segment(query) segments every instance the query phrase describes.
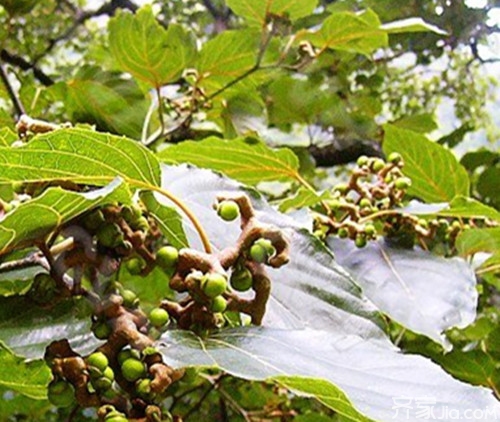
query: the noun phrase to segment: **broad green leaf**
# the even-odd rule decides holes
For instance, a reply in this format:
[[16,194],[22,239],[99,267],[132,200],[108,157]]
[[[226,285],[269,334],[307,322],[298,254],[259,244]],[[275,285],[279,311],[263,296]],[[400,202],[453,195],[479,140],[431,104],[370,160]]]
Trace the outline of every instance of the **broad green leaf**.
[[164,29],[155,19],[151,6],[144,6],[134,15],[122,10],[108,23],[110,51],[120,68],[152,86],[158,88],[179,78],[185,68],[189,67],[196,54],[196,48],[193,38],[179,25],[172,23],[168,24],[168,29]]
[[458,235],[456,242],[456,246],[459,253],[463,256],[471,255],[480,252],[485,252],[498,253],[500,250],[500,227],[493,227],[489,228],[477,228],[465,230]]
[[310,207],[316,205],[324,199],[328,198],[330,195],[330,193],[326,191],[321,194],[317,194],[317,193],[311,190],[304,187],[301,187],[293,196],[282,201],[279,206],[279,210],[282,212],[285,212],[291,209],[298,209],[306,207]]
[[447,33],[436,26],[426,22],[420,18],[408,18],[400,20],[383,24],[380,28],[391,34],[397,34],[413,32],[433,32],[440,35],[446,35]]
[[0,183],[17,181],[28,182],[69,180],[78,183],[93,185],[106,185],[119,176],[127,182],[137,185],[159,185],[159,165],[153,154],[136,142],[126,138],[77,128],[59,130],[38,136],[24,146],[16,148],[0,147]]
[[0,389],[0,394],[2,398],[2,406],[0,406],[0,419],[5,421],[14,420],[13,417],[19,420],[33,421],[42,420],[46,421],[51,419],[46,418],[46,414],[53,411],[53,405],[47,400],[34,399],[8,389]]
[[0,348],[0,387],[15,391],[33,399],[46,399],[47,386],[52,377],[51,372],[49,368],[44,361],[39,360],[25,363],[24,359],[17,357],[4,349]]
[[[405,355],[393,346],[377,344],[354,335],[342,335],[334,332],[310,329],[300,330],[289,330],[266,327],[246,327],[216,332],[208,338],[200,338],[190,332],[173,330],[163,334],[157,345],[166,362],[175,367],[198,365],[217,367],[237,377],[253,380],[271,380],[277,377],[286,377],[294,391],[313,394],[310,383],[301,384],[302,377],[321,378],[326,381],[317,386],[321,394],[318,398],[350,420],[358,421],[356,411],[375,421],[420,421],[419,414],[415,408],[408,414],[394,411],[394,399],[403,398],[432,397],[436,408],[446,407],[460,413],[468,409],[483,411],[488,410],[500,414],[500,405],[490,390],[458,382],[429,360],[419,356]],[[331,397],[337,395],[339,400],[322,400],[324,396]],[[339,393],[339,389],[347,395],[348,401]]]
[[[256,66],[261,40],[261,36],[258,31],[250,30],[240,30],[236,31],[225,31],[215,37],[204,44],[201,50],[195,67],[200,75],[199,85],[205,90],[206,94],[212,94],[235,80],[251,71]],[[243,84],[248,92],[252,87],[252,79],[247,77],[237,85]],[[272,57],[272,47],[269,53],[265,54],[261,64],[267,63]]]
[[485,202],[486,202],[497,208],[500,208],[500,191],[499,187],[500,173],[500,166],[498,163],[496,166],[492,166],[485,169],[481,174],[478,179],[476,188],[479,194]]
[[320,49],[320,53],[329,49],[338,50],[368,55],[378,49],[386,46],[388,42],[388,37],[385,31],[380,28],[380,22],[376,14],[372,10],[368,10],[361,14],[357,14],[349,12],[334,12],[328,18],[324,20],[321,29],[314,33],[302,34],[299,38],[310,41],[314,46]]
[[[355,333],[385,343],[386,339],[380,327],[382,323],[376,310],[361,294],[360,290],[337,264],[329,251],[313,236],[292,218],[276,211],[270,206],[254,190],[247,190],[237,183],[206,170],[194,169],[186,166],[172,167],[164,166],[161,182],[173,193],[181,198],[197,216],[201,223],[205,228],[214,250],[220,250],[226,247],[233,246],[241,231],[238,221],[229,223],[222,220],[212,206],[217,195],[244,193],[249,195],[256,210],[257,217],[261,222],[274,225],[283,229],[290,243],[290,263],[278,269],[266,268],[272,280],[272,295],[264,321],[284,327],[313,327],[348,334]],[[200,242],[190,223],[185,220],[184,225],[191,247],[200,247]]]
[[234,179],[250,185],[254,185],[264,181],[289,181],[296,180],[299,176],[298,169],[299,163],[297,158],[291,150],[283,148],[278,150],[273,150],[263,143],[252,138],[229,140],[223,140],[215,137],[211,137],[199,142],[189,141],[167,148],[159,153],[159,158],[165,162],[174,163],[187,163],[221,172]]
[[0,129],[0,146],[9,146],[18,139],[18,135],[8,127],[4,127]]
[[9,296],[26,293],[33,281],[34,276],[40,271],[39,268],[29,267],[30,268],[19,269],[11,271],[5,272],[0,272],[0,296]]
[[458,217],[481,219],[487,218],[493,220],[500,221],[500,212],[474,199],[460,196],[458,196],[451,201],[449,208],[439,211],[438,214],[443,216]]
[[140,197],[150,214],[155,220],[164,235],[174,247],[179,248],[189,247],[182,224],[182,219],[178,212],[175,208],[163,205],[159,203],[151,192],[143,192]]
[[398,120],[392,123],[396,126],[405,129],[411,130],[415,132],[422,133],[429,133],[437,129],[438,126],[433,115],[425,113],[426,114],[422,114],[405,116]]
[[95,124],[99,130],[125,135],[134,138],[140,138],[142,127],[148,108],[147,101],[134,80],[126,80],[118,74],[110,72],[104,72],[95,67],[85,66],[77,74],[74,78],[66,83],[57,84],[58,91],[65,105],[67,113],[71,116],[73,121]]
[[364,294],[384,312],[399,323],[415,332],[423,334],[447,347],[447,341],[442,333],[452,327],[464,327],[473,322],[476,315],[477,297],[475,274],[466,262],[459,258],[446,259],[419,249],[409,250],[390,246],[383,241],[371,242],[363,249],[356,248],[353,241],[330,237],[327,243],[332,249],[339,264],[348,270],[363,290]]
[[234,13],[244,18],[250,26],[265,26],[271,17],[286,18],[292,21],[311,14],[314,10],[318,2],[317,0],[226,0],[227,5],[231,8]]
[[458,162],[453,153],[435,142],[430,141],[423,135],[391,125],[384,125],[385,135],[383,149],[386,156],[392,152],[399,152],[403,157],[405,165],[402,172],[412,179],[412,185],[408,191],[409,194],[416,196],[427,202],[449,202],[456,196],[460,195],[467,196],[469,192],[469,179],[466,171]]
[[83,355],[87,354],[103,343],[94,337],[91,331],[91,310],[86,300],[82,299],[65,300],[50,308],[51,309],[39,307],[25,296],[14,296],[7,298],[0,298],[0,342],[16,355],[31,359],[42,359],[46,348],[52,341],[67,339],[74,350]]
[[466,153],[462,158],[460,162],[467,170],[473,172],[479,167],[484,166],[493,166],[496,162],[500,160],[500,153],[481,148],[477,150]]
[[14,249],[30,245],[34,242],[46,237],[63,224],[93,208],[114,201],[125,203],[130,202],[130,194],[127,188],[120,179],[116,180],[104,188],[86,193],[79,193],[58,188],[49,188],[41,195],[18,206],[0,220],[0,255]]

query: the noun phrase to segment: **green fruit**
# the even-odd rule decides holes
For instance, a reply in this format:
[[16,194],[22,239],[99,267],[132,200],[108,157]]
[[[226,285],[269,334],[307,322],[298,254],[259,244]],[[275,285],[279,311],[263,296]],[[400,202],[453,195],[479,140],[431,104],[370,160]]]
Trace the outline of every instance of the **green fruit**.
[[119,226],[115,223],[108,223],[100,227],[96,235],[99,242],[102,246],[109,248],[114,248],[120,245],[123,241],[123,234]]
[[144,231],[144,232],[148,231],[150,227],[149,222],[146,217],[142,216],[136,220],[132,222],[129,223],[131,227],[133,230],[137,230]]
[[113,381],[115,377],[114,374],[114,372],[112,368],[108,366],[103,371],[103,376],[111,381]]
[[327,200],[327,205],[329,206],[332,211],[334,211],[338,210],[341,206],[342,204],[340,200],[337,199]]
[[341,238],[347,238],[349,235],[349,231],[345,228],[343,227],[338,230],[338,236]]
[[400,177],[395,180],[394,184],[397,189],[401,189],[401,190],[409,188],[411,185],[411,179],[410,179],[406,177]]
[[214,298],[213,298],[212,302],[210,306],[210,310],[215,313],[220,313],[225,311],[227,307],[227,303],[226,299],[222,296],[218,296]]
[[250,251],[250,257],[251,257],[253,261],[260,263],[266,263],[268,259],[268,257],[267,250],[262,246],[258,244],[255,243],[251,246]]
[[128,348],[122,350],[118,353],[117,358],[119,364],[122,365],[124,361],[130,358],[140,360],[140,352],[135,349],[132,349]]
[[423,228],[428,228],[428,224],[427,220],[423,219],[419,219],[418,221],[418,225],[422,227]]
[[121,367],[121,371],[124,378],[128,381],[133,382],[140,378],[144,375],[146,371],[145,366],[143,362],[137,359],[133,358],[128,358],[122,363]]
[[387,158],[387,161],[394,164],[397,164],[402,161],[402,155],[396,152],[392,152],[392,154],[391,152]]
[[90,355],[86,359],[89,366],[93,366],[101,371],[103,371],[108,367],[109,363],[108,359],[104,353],[100,352],[95,352]]
[[233,272],[231,276],[230,281],[231,286],[234,290],[242,292],[248,290],[252,287],[253,283],[253,278],[251,272],[246,268],[241,269],[243,270]]
[[365,236],[358,235],[355,239],[355,243],[356,247],[361,248],[365,247],[367,243],[366,237]]
[[131,290],[126,289],[121,292],[121,295],[123,299],[123,306],[127,307],[128,308],[136,308],[139,304],[139,300],[136,294]]
[[161,308],[156,308],[151,311],[149,315],[149,319],[152,325],[158,328],[163,327],[169,320],[169,315],[167,311],[165,309]]
[[380,160],[379,158],[374,160],[371,167],[373,171],[378,172],[384,168],[385,167],[385,163],[381,158]]
[[151,380],[146,378],[145,379],[141,379],[136,382],[136,390],[137,394],[141,397],[147,398],[151,393]]
[[272,243],[269,239],[261,238],[255,242],[255,243],[265,248],[268,255],[270,257],[274,256],[276,254],[276,250]]
[[204,276],[201,286],[203,291],[208,297],[213,298],[220,295],[227,290],[227,281],[226,277],[222,274],[218,273],[209,273]]
[[365,234],[369,236],[372,236],[376,234],[376,229],[374,225],[369,223],[365,225],[364,230]]
[[114,415],[107,415],[105,418],[105,422],[128,422],[128,419],[122,414],[116,414]]
[[126,261],[126,267],[130,274],[135,275],[140,275],[143,270],[146,266],[146,264],[145,260],[141,257],[134,257]]
[[350,190],[349,185],[344,183],[340,183],[333,187],[334,191],[337,191],[341,193],[346,193]]
[[104,391],[108,390],[112,387],[113,381],[106,377],[101,377],[94,380],[92,381],[92,385],[96,390],[100,391]]
[[75,401],[74,390],[73,386],[69,383],[63,380],[54,380],[49,384],[48,389],[48,399],[54,406],[59,407],[68,407],[72,405]]
[[133,223],[138,221],[142,216],[142,209],[138,206],[134,204],[135,205],[128,206],[124,206],[121,211],[121,212],[122,217],[129,223]]
[[165,270],[175,268],[177,264],[179,256],[179,251],[175,247],[171,246],[164,246],[157,251],[156,256],[156,262],[158,266]]
[[366,208],[371,207],[371,201],[367,198],[362,198],[359,203],[359,206],[362,208]]
[[97,322],[92,326],[92,330],[96,338],[103,340],[107,339],[110,336],[111,332],[111,328],[104,322]]
[[218,205],[217,212],[220,217],[225,221],[233,221],[240,216],[240,210],[238,204],[231,200],[224,200]]
[[101,210],[95,210],[89,214],[85,217],[83,222],[86,228],[90,230],[94,231],[100,228],[105,222],[105,218]]
[[369,159],[368,158],[367,156],[363,155],[357,158],[357,164],[360,168],[361,167],[367,164]]

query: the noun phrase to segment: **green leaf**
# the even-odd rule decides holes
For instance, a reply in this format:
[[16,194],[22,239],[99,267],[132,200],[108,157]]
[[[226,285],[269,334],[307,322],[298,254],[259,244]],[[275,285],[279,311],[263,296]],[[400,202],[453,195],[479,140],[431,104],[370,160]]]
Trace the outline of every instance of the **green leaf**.
[[330,194],[327,190],[320,195],[313,191],[304,187],[300,187],[298,191],[295,194],[295,195],[282,201],[279,206],[279,210],[282,212],[285,212],[291,209],[298,209],[306,207],[310,207],[316,205],[324,199],[328,198]]
[[372,10],[368,10],[360,14],[346,12],[334,12],[328,18],[324,20],[321,29],[314,33],[304,34],[299,38],[308,40],[322,52],[329,49],[338,50],[368,55],[377,49],[387,46],[388,42],[388,37],[385,31],[380,28],[380,22],[376,14]]
[[21,394],[8,389],[0,389],[0,394],[2,398],[2,406],[0,406],[0,420],[8,421],[12,420],[13,417],[21,420],[32,421],[42,420],[47,421],[52,420],[47,415],[47,413],[51,414],[53,410],[53,406],[49,401],[37,399],[29,398]]
[[5,272],[0,272],[0,296],[9,296],[26,293],[32,283],[34,277],[41,269],[34,267],[29,268],[17,269],[16,270]]
[[226,3],[232,10],[236,14],[244,18],[250,26],[258,26],[262,27],[266,25],[269,17],[287,18],[293,21],[311,14],[314,10],[318,2],[317,0],[227,0]]
[[433,115],[426,113],[422,114],[405,116],[391,124],[401,128],[411,130],[415,132],[424,133],[429,133],[437,129],[438,126]]
[[126,138],[76,128],[60,130],[37,136],[30,142],[24,146],[16,148],[0,147],[0,183],[17,181],[26,182],[53,181],[68,180],[78,183],[94,185],[106,185],[117,177],[121,177],[124,181],[142,185],[158,185],[160,172],[158,162],[153,154],[136,142]]
[[[268,327],[243,327],[238,329],[224,330],[205,338],[198,337],[191,332],[174,330],[165,332],[156,344],[165,362],[174,367],[192,366],[196,365],[216,367],[237,377],[253,380],[272,380],[276,377],[286,377],[294,390],[309,395],[319,393],[318,399],[349,419],[357,422],[358,412],[376,421],[419,421],[416,413],[394,417],[394,398],[411,397],[433,397],[436,408],[447,407],[461,413],[467,409],[476,409],[500,412],[500,405],[488,390],[458,382],[445,373],[439,366],[420,356],[405,355],[392,346],[379,344],[355,335],[341,335],[335,332],[309,329],[301,330],[293,329],[287,330]],[[320,378],[326,381],[318,385],[316,390],[300,377]],[[339,390],[346,394],[350,402],[345,397]],[[339,400],[333,400],[336,394]]]
[[38,360],[27,363],[22,359],[15,356],[4,349],[0,349],[0,387],[6,388],[20,393],[31,398],[41,400],[46,399],[47,386],[51,379],[51,371],[44,361]]
[[500,161],[500,153],[481,148],[477,150],[466,153],[462,158],[460,162],[466,169],[472,172],[476,170],[479,167],[484,166],[489,167],[494,165],[498,161]]
[[130,201],[130,194],[127,188],[120,179],[116,180],[104,188],[86,193],[79,193],[58,188],[49,188],[41,195],[18,206],[0,220],[0,255],[11,250],[31,245],[36,241],[48,236],[57,228],[74,218],[97,206],[116,201],[126,203]]
[[428,202],[449,202],[457,195],[469,196],[469,179],[466,171],[458,162],[453,153],[436,143],[428,140],[425,136],[408,130],[398,128],[392,125],[384,125],[385,136],[383,147],[384,152],[387,156],[392,152],[397,152],[402,155],[405,165],[403,169],[404,174],[412,179],[412,185],[407,192]]
[[458,196],[452,200],[448,209],[441,210],[436,214],[444,216],[482,219],[486,218],[498,221],[500,221],[500,214],[497,210],[482,203],[474,199],[461,196]]
[[179,248],[189,247],[187,240],[182,224],[182,219],[176,209],[160,203],[151,192],[144,192],[139,196],[150,214],[155,220],[164,235],[174,247]]
[[[199,85],[205,90],[206,94],[211,94],[250,71],[256,66],[261,37],[259,32],[252,30],[240,30],[236,31],[225,31],[215,37],[204,44],[200,52],[196,68],[201,77]],[[246,77],[242,84],[252,85]],[[263,59],[263,64],[267,63],[266,54]]]
[[234,179],[250,185],[255,185],[264,181],[279,181],[283,182],[295,180],[299,177],[298,169],[299,165],[298,159],[291,150],[283,148],[278,150],[274,150],[268,147],[263,143],[252,138],[229,140],[223,140],[215,137],[211,137],[199,142],[189,141],[167,148],[159,153],[159,159],[169,163],[190,163],[196,166],[219,171]]
[[18,139],[18,135],[8,127],[4,127],[0,129],[0,146],[9,146]]
[[168,29],[164,29],[155,19],[151,6],[144,6],[133,15],[120,9],[116,16],[109,21],[109,42],[111,53],[120,68],[152,86],[158,88],[179,78],[185,68],[189,67],[196,54],[194,39],[180,26],[173,23],[168,24]]
[[87,354],[103,343],[94,337],[91,331],[91,310],[86,300],[82,299],[65,300],[50,308],[38,306],[26,297],[22,296],[14,296],[7,298],[0,298],[0,342],[16,355],[31,359],[42,359],[46,348],[52,341],[67,339],[74,350],[83,355]]
[[493,228],[468,229],[460,233],[456,241],[456,246],[460,255],[465,256],[474,254],[478,252],[485,252],[498,253],[500,250],[500,227],[491,227]]
[[332,249],[339,264],[348,270],[363,290],[364,294],[384,312],[399,323],[415,332],[423,334],[447,347],[447,341],[442,333],[452,327],[464,327],[473,322],[476,316],[477,296],[475,274],[466,262],[459,258],[446,259],[419,249],[412,250],[392,247],[383,241],[371,242],[364,248],[357,248],[351,240],[345,240],[330,236],[328,244]]
[[397,34],[413,32],[433,32],[440,35],[447,35],[447,32],[442,30],[436,26],[426,22],[420,18],[409,18],[383,24],[380,28],[391,34]]
[[[345,394],[331,383],[323,379],[317,378],[309,378],[294,376],[277,376],[272,379],[290,390],[300,395],[304,395],[315,398],[327,406],[335,410],[340,415],[342,415],[344,421],[363,422],[370,420],[356,411]],[[318,422],[318,416],[310,421]],[[330,420],[328,417],[324,420]]]
[[56,87],[66,106],[66,110],[72,118],[72,120],[96,125],[98,130],[107,131],[140,139],[143,123],[148,107],[147,101],[137,85],[133,80],[125,80],[118,74],[110,72],[103,72],[99,68],[84,66],[73,79],[65,83],[56,84]]

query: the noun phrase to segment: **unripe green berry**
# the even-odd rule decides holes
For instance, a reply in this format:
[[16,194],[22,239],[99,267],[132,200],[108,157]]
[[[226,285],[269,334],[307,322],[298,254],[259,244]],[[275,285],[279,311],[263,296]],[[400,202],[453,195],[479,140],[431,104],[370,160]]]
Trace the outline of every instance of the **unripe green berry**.
[[394,184],[397,189],[401,189],[401,190],[409,188],[411,185],[411,179],[410,179],[406,177],[400,177],[395,180]]
[[337,191],[344,194],[348,192],[350,188],[349,189],[349,185],[344,183],[340,183],[340,184],[335,185],[333,189],[335,190],[333,191]]
[[94,352],[86,358],[86,360],[89,366],[92,366],[100,370],[100,371],[104,371],[108,366],[109,365],[109,361],[107,357],[104,353],[100,352]]
[[329,206],[332,211],[337,211],[340,207],[342,204],[340,200],[336,199],[332,199],[327,201],[327,205]]
[[109,248],[114,248],[123,242],[123,234],[119,226],[115,223],[109,223],[101,226],[98,230],[96,235],[99,242],[102,246]]
[[359,203],[359,206],[362,208],[366,208],[371,207],[371,201],[367,198],[362,198]]
[[251,272],[246,268],[241,269],[241,270],[233,272],[231,276],[230,281],[231,286],[234,290],[242,292],[248,290],[252,287],[253,283],[253,278]]
[[372,163],[371,167],[373,171],[378,172],[384,168],[385,167],[385,163],[382,159],[376,158]]
[[121,214],[124,219],[129,223],[134,223],[142,217],[142,209],[137,205],[134,204],[130,206],[124,206],[121,211]]
[[133,382],[142,377],[145,373],[145,366],[143,362],[137,359],[133,358],[128,358],[122,363],[121,367],[121,371],[124,378],[128,381]]
[[74,390],[73,386],[69,383],[63,380],[54,380],[49,384],[48,389],[48,399],[54,406],[59,407],[68,407],[72,405],[75,401]]
[[148,231],[150,227],[149,222],[147,218],[143,216],[140,217],[134,221],[129,223],[132,229],[135,230],[139,230],[144,232]]
[[111,329],[106,323],[101,321],[102,322],[98,322],[93,325],[92,330],[96,338],[103,340],[107,339],[111,333]]
[[110,416],[109,415],[105,417],[105,422],[128,422],[128,419],[124,416],[120,415],[116,415]]
[[341,238],[347,238],[349,235],[349,231],[344,227],[343,227],[339,229],[337,235]]
[[400,154],[396,152],[391,152],[387,158],[387,161],[394,164],[399,164],[397,163],[401,162],[402,158],[401,154]]
[[86,228],[90,230],[94,231],[100,228],[105,222],[105,218],[101,210],[96,210],[84,217],[83,223]]
[[114,372],[112,368],[108,366],[103,371],[103,376],[111,381],[113,381],[115,377],[114,374]]
[[361,167],[367,164],[369,159],[368,158],[367,156],[363,155],[357,158],[357,164],[360,168]]
[[225,221],[233,221],[240,216],[240,210],[238,204],[231,200],[224,200],[218,205],[217,210],[218,215]]
[[272,257],[276,254],[276,250],[272,243],[269,239],[261,238],[256,241],[255,240],[255,244],[262,246],[266,251],[268,258],[268,259]]
[[267,262],[268,258],[268,255],[266,249],[261,245],[255,243],[251,246],[250,251],[250,256],[252,260],[259,263],[263,263]]
[[227,303],[226,299],[222,296],[218,296],[214,298],[213,298],[212,302],[210,306],[210,310],[215,313],[220,313],[225,311],[227,307]]
[[210,273],[206,274],[202,281],[202,285],[201,286],[203,291],[208,297],[213,298],[220,295],[227,290],[227,281],[226,277],[222,274],[216,273]]
[[98,391],[104,391],[108,390],[112,387],[113,381],[103,376],[92,381],[92,386]]
[[179,252],[175,247],[171,246],[164,246],[157,251],[156,256],[156,261],[157,265],[166,270],[175,268],[177,264],[179,256]]
[[376,234],[376,229],[374,225],[369,223],[370,224],[366,224],[364,228],[364,231],[366,235],[371,237],[372,236]]
[[149,319],[152,325],[158,328],[163,327],[169,320],[169,315],[167,311],[165,309],[161,308],[156,308],[151,311],[149,315]]
[[141,397],[146,398],[151,394],[151,380],[146,378],[137,381],[135,386],[137,394]]
[[130,274],[135,275],[140,275],[143,270],[146,266],[146,264],[145,260],[141,257],[134,257],[126,261],[126,267]]
[[365,236],[358,235],[355,239],[355,243],[356,247],[361,248],[365,247],[367,243],[366,237]]
[[136,308],[139,304],[139,300],[136,294],[131,290],[126,289],[121,292],[121,295],[123,299],[123,306],[127,307],[128,308]]
[[418,221],[418,225],[422,227],[423,228],[428,228],[428,224],[427,220],[423,219],[419,219]]

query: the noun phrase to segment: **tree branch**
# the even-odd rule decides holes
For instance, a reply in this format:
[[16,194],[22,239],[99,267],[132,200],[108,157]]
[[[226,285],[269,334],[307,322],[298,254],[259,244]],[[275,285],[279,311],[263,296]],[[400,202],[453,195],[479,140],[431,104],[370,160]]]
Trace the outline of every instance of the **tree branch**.
[[4,62],[10,64],[19,68],[22,70],[32,70],[35,77],[37,79],[45,86],[49,86],[54,84],[53,79],[45,73],[39,68],[34,64],[29,62],[20,56],[12,54],[5,49],[0,50],[0,59]]
[[340,150],[337,145],[331,144],[323,147],[319,147],[315,145],[311,145],[308,149],[315,160],[318,167],[328,167],[355,162],[359,156],[364,155],[370,156],[383,157],[379,145],[373,142],[359,141]]
[[22,115],[26,114],[25,109],[20,99],[16,93],[9,80],[8,75],[2,63],[0,63],[0,77],[13,104],[15,110],[16,116],[17,121]]

